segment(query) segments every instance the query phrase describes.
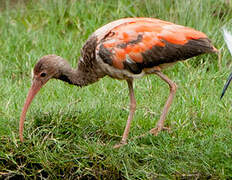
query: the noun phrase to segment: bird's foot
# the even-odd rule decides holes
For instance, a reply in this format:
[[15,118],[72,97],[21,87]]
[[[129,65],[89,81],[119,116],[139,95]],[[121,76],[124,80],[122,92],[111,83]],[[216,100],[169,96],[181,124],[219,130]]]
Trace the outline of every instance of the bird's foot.
[[171,132],[171,128],[167,127],[160,128],[160,129],[156,127],[156,128],[151,129],[150,131],[139,136],[137,136],[131,139],[133,140],[142,138],[148,135],[149,133],[155,136],[157,136],[158,135],[160,131],[164,130],[168,131],[169,134]]
[[115,147],[112,148],[117,149],[127,144],[127,142],[125,141],[121,141],[121,142],[113,146]]
[[169,134],[171,131],[172,130],[168,127],[165,127],[161,128],[155,127],[157,128],[154,128],[149,131],[152,135],[157,136],[161,130],[165,130],[168,131]]

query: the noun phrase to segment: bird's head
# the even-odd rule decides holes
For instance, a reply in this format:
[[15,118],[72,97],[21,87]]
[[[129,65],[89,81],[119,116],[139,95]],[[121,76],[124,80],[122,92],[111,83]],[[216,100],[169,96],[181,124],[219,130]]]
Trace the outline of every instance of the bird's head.
[[42,86],[46,84],[51,78],[54,78],[59,79],[62,73],[61,70],[70,67],[68,63],[63,59],[59,56],[55,55],[48,55],[43,57],[36,63],[33,73],[33,78],[31,87],[29,91],[21,114],[19,128],[19,132],[21,143],[23,140],[23,130],[24,122],[26,115],[27,110],[36,94],[38,93]]

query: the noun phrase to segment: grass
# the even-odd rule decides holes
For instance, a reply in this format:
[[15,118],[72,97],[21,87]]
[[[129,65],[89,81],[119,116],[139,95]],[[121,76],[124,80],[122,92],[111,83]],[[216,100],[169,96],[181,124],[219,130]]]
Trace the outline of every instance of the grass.
[[[127,0],[113,1],[100,0],[92,1],[88,0],[72,1],[45,0],[31,1],[6,1],[0,0],[0,92],[1,97],[0,106],[0,178],[53,179],[217,179],[227,179],[232,178],[232,140],[232,112],[231,87],[222,101],[218,100],[224,83],[231,69],[231,57],[224,43],[220,28],[232,18],[232,2],[225,0],[168,0],[164,1],[158,0],[131,1]],[[135,82],[135,91],[137,102],[137,110],[132,125],[128,145],[118,149],[112,149],[113,145],[119,142],[124,129],[128,113],[128,106],[129,100],[126,82],[114,80],[107,77],[96,83],[84,88],[78,88],[59,81],[52,80],[42,89],[33,102],[28,112],[24,130],[25,143],[20,143],[18,135],[18,123],[22,107],[31,82],[31,70],[38,59],[42,56],[48,54],[57,54],[68,60],[72,66],[76,66],[81,47],[90,34],[99,27],[113,20],[124,17],[137,17],[135,16],[154,17],[195,28],[206,33],[220,51],[221,60],[215,55],[205,55],[180,63],[164,71],[167,75],[177,83],[179,88],[166,121],[166,125],[172,128],[171,133],[163,132],[156,137],[148,135],[140,139],[133,138],[149,131],[156,124],[168,94],[168,86],[155,76],[145,77]]]

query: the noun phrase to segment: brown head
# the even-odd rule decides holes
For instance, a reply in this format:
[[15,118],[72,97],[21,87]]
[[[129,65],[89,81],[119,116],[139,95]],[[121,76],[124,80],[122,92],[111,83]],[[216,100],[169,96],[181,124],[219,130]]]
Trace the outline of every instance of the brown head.
[[34,68],[34,72],[33,77],[32,84],[27,96],[21,115],[20,119],[19,130],[20,141],[23,142],[23,132],[24,122],[28,108],[30,105],[33,99],[38,92],[41,88],[47,82],[52,78],[60,79],[58,78],[60,78],[62,74],[62,70],[67,69],[65,68],[70,68],[69,64],[65,60],[58,56],[54,55],[49,55],[42,57],[37,63]]

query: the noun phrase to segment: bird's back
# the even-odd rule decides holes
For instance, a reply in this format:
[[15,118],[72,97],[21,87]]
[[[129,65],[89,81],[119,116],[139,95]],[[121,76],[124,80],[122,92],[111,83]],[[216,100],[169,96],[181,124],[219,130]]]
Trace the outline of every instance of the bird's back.
[[[127,74],[137,75],[143,73],[143,70],[155,67],[160,65],[172,63],[205,53],[211,52],[215,52],[216,50],[212,45],[207,36],[203,33],[190,28],[157,19],[149,18],[128,18],[122,19],[110,23],[100,28],[93,33],[92,37],[95,36],[97,41],[96,52],[96,56],[101,65],[106,72],[113,77],[122,72],[127,76]],[[114,74],[109,74],[114,70]]]

